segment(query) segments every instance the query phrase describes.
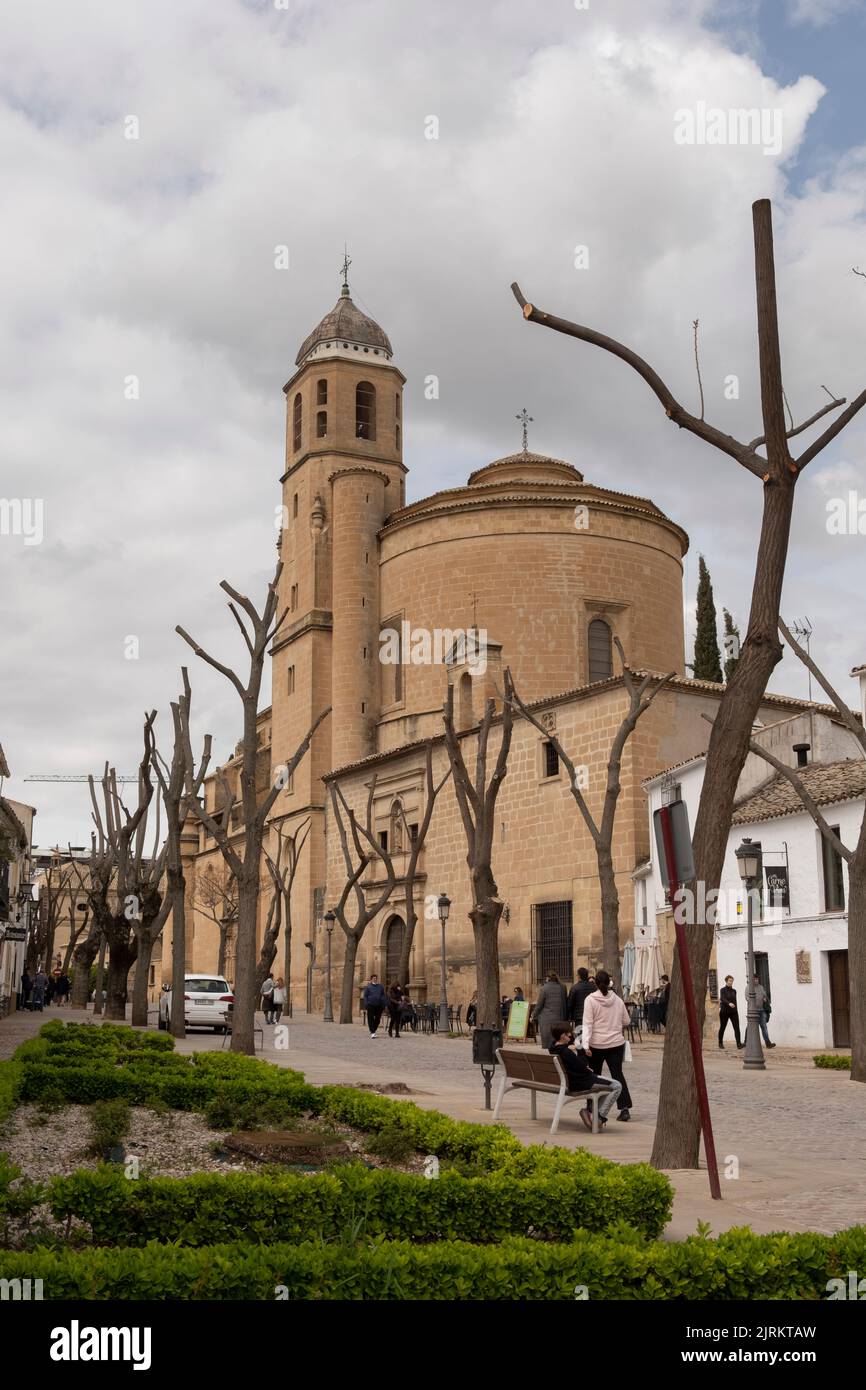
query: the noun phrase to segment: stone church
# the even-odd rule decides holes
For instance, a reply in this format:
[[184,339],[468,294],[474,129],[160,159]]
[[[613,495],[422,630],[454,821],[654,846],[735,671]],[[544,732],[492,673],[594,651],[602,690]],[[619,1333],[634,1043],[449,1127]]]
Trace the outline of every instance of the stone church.
[[[345,276],[339,300],[302,343],[286,386],[286,458],[282,472],[281,603],[289,612],[272,648],[272,706],[260,714],[260,787],[290,758],[321,709],[332,708],[302,763],[275,803],[273,818],[290,834],[310,821],[292,892],[291,992],[295,1008],[321,1008],[326,954],[324,916],[347,880],[327,787],[335,777],[348,803],[362,812],[375,773],[374,832],[393,855],[398,878],[389,902],[367,929],[355,963],[358,988],[371,972],[393,979],[403,938],[407,842],[424,815],[426,745],[432,740],[436,781],[448,770],[441,709],[451,682],[466,761],[473,766],[474,734],[488,697],[501,704],[502,672],[510,666],[519,693],[580,766],[590,808],[601,808],[610,743],[628,705],[613,639],[619,637],[632,670],[675,673],[626,746],[614,849],[621,905],[621,941],[629,940],[636,920],[654,922],[655,905],[642,900],[649,847],[644,778],[702,752],[722,687],[685,676],[682,566],[689,539],[653,502],[590,481],[571,463],[524,450],[476,469],[464,484],[406,504],[401,373],[386,332],[354,305]],[[500,935],[503,992],[519,984],[530,994],[550,968],[568,982],[580,964],[600,965],[600,914],[594,850],[552,746],[524,719],[518,717],[498,806],[493,869],[505,904]],[[466,842],[451,782],[440,793],[418,865],[414,894],[419,921],[409,962],[412,997],[438,999],[441,960],[440,927],[431,903],[443,891],[452,899],[446,946],[449,999],[465,1005],[475,987]],[[221,857],[204,830],[190,828],[187,843],[189,969],[217,970],[219,912],[203,913],[200,884],[223,875]],[[340,998],[342,942],[339,927],[333,933],[334,999]],[[775,719],[799,703],[768,695],[761,718]],[[374,901],[382,876],[373,863],[362,886]],[[263,921],[271,889],[263,870]],[[232,977],[231,921],[225,970]],[[212,807],[218,790],[211,778],[205,792]],[[282,943],[274,973],[284,973]]]

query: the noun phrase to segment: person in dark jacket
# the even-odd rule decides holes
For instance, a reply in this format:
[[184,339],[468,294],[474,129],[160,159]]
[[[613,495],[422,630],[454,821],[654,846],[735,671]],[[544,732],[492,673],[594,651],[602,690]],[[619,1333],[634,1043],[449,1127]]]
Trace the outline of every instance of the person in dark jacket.
[[362,1004],[366,1012],[366,1019],[371,1038],[376,1038],[380,1021],[387,1002],[386,993],[376,974],[371,974],[369,982],[365,987],[362,994]]
[[403,991],[398,982],[393,981],[388,991],[387,1005],[389,1012],[389,1019],[388,1036],[399,1038],[402,1019]]
[[[553,1025],[551,1031],[552,1039],[548,1051],[558,1059],[565,1073],[569,1092],[576,1093],[587,1091],[594,1087],[604,1088],[607,1093],[598,1102],[599,1121],[604,1124],[622,1089],[620,1081],[603,1079],[593,1070],[585,1053],[576,1047],[574,1026],[569,1022],[562,1021]],[[579,1111],[580,1117],[586,1128],[592,1130],[592,1118],[589,1110],[587,1106]]]
[[30,998],[33,987],[33,981],[28,971],[25,969],[21,978],[21,989],[22,1009],[26,1010],[30,1010]]
[[660,981],[660,1001],[659,1022],[664,1026],[666,1026],[667,1017],[671,985],[668,975],[662,975]]
[[44,971],[40,967],[37,971],[33,984],[33,1011],[43,1011],[45,996],[48,984],[48,978]]
[[532,1011],[532,1019],[538,1026],[542,1047],[549,1048],[551,1041],[551,1031],[553,1024],[561,1021],[565,1018],[567,1002],[566,990],[555,972],[549,971]]
[[733,987],[734,977],[728,974],[719,995],[719,1016],[718,1045],[720,1049],[724,1050],[723,1038],[729,1020],[732,1024],[737,1048],[742,1048],[745,1044],[741,1041],[740,1030],[740,1025],[737,1002],[737,992]]
[[577,972],[577,979],[568,994],[566,1018],[578,1027],[582,1024],[584,1003],[587,996],[595,990],[595,984],[590,982],[588,970],[584,967],[580,967]]
[[474,991],[467,1007],[466,1019],[467,1027],[471,1029],[475,1027],[477,1022],[477,991]]

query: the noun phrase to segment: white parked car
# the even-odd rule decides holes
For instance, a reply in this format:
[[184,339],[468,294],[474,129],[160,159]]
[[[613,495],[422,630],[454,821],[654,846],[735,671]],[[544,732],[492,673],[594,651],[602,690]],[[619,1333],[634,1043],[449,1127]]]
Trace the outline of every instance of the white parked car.
[[[225,1016],[228,1006],[235,1001],[230,985],[223,976],[200,974],[185,975],[185,1027],[210,1027],[221,1033],[225,1026]],[[172,995],[171,988],[161,994],[159,1001],[158,1028],[165,1031],[169,1025]]]

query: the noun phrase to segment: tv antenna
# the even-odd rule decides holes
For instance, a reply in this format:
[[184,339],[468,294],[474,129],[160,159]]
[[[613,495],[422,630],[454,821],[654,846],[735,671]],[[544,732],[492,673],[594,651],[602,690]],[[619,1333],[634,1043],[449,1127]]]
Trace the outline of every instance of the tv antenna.
[[[791,631],[805,646],[807,653],[810,657],[810,640],[813,630],[812,624],[807,616],[802,620],[796,619],[791,625]],[[808,696],[810,703],[812,700],[812,678],[811,671],[807,667],[808,681]]]

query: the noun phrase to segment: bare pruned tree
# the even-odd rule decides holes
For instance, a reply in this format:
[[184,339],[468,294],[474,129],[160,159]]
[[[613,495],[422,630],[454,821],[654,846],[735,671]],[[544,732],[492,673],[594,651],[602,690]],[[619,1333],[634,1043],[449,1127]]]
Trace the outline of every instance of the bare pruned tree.
[[613,738],[608,758],[605,790],[600,819],[596,820],[589,809],[581,784],[584,779],[563,747],[555,732],[547,729],[538,717],[529,710],[513,688],[513,702],[528,721],[551,743],[568,774],[570,792],[592,839],[596,854],[601,903],[603,964],[619,987],[621,978],[619,927],[619,898],[613,861],[613,840],[616,812],[621,790],[621,770],[625,747],[638,722],[661,690],[676,674],[671,672],[664,676],[633,672],[629,667],[619,638],[613,637],[623,670],[623,680],[629,703],[628,708]]
[[191,692],[187,669],[182,667],[183,693],[171,705],[173,728],[172,757],[170,767],[153,745],[153,767],[159,782],[166,816],[166,866],[167,888],[166,900],[172,917],[172,987],[169,1029],[174,1037],[185,1037],[184,983],[186,968],[185,876],[183,871],[182,846],[183,831],[191,812],[191,803],[198,799],[211,757],[211,735],[205,735],[198,768],[194,773],[191,786],[187,787],[187,745],[191,746],[190,723]]
[[32,975],[38,964],[42,964],[46,972],[50,972],[53,962],[53,951],[56,932],[60,923],[68,918],[71,933],[75,925],[75,910],[74,873],[71,865],[57,856],[46,868],[39,882],[38,910],[28,940],[26,967]]
[[[749,749],[774,768],[794,789],[826,841],[847,862],[849,878],[848,935],[851,1050],[851,1080],[866,1082],[866,916],[866,812],[862,818],[856,845],[853,849],[845,845],[829,824],[798,772],[780,761],[776,756],[753,739]],[[866,758],[866,731],[861,721],[841,698],[817,664],[780,619],[779,629],[794,652],[815,677],[835,707],[843,723],[860,744]]]
[[472,922],[476,957],[477,1021],[479,1027],[494,1028],[501,1026],[501,1014],[498,933],[504,904],[500,897],[492,866],[496,800],[506,774],[513,729],[513,687],[510,671],[506,669],[504,676],[505,691],[500,721],[501,737],[492,772],[488,781],[488,756],[491,733],[496,716],[495,700],[488,698],[481,722],[475,733],[477,740],[474,778],[468,773],[461,745],[468,732],[457,733],[454,723],[454,688],[450,682],[443,713],[446,745],[454,781],[454,788],[466,838],[472,907],[468,915]]
[[452,774],[450,764],[444,776],[437,783],[434,779],[433,768],[433,742],[428,740],[425,751],[425,788],[424,809],[413,836],[401,801],[400,808],[401,825],[408,853],[404,881],[405,925],[398,969],[398,979],[401,986],[409,983],[409,963],[418,918],[415,909],[415,887],[420,856],[424,848],[437,797]]
[[150,776],[154,753],[153,727],[157,711],[152,711],[145,718],[143,756],[139,767],[137,807],[131,814],[124,804],[114,769],[106,765],[101,781],[101,805],[92,775],[88,780],[95,827],[86,883],[87,897],[108,947],[108,975],[105,1017],[124,1020],[130,968],[137,962],[133,1001],[132,1022],[139,1026],[146,1026],[148,976],[152,950],[167,915],[167,903],[163,903],[161,887],[166,848],[159,850],[159,818],[157,814],[153,853],[146,855],[147,820],[154,789]]
[[[723,693],[712,731],[693,843],[696,878],[709,890],[719,886],[737,783],[750,746],[752,726],[771,675],[782,654],[777,628],[796,482],[805,467],[832,442],[866,403],[865,389],[794,459],[788,441],[812,427],[827,413],[847,405],[845,400],[833,398],[797,427],[786,427],[778,328],[771,207],[768,199],[753,203],[757,325],[763,433],[744,443],[685,410],[653,367],[629,347],[596,330],[546,313],[526,301],[517,284],[511,286],[526,319],[587,343],[623,360],[647,383],[671,421],[727,456],[759,480],[763,490],[763,517],[757,551],[748,628],[735,671]],[[694,1168],[699,1165],[700,1121],[678,957],[674,962],[652,1164],[660,1168]],[[705,1012],[707,975],[713,940],[713,925],[703,922],[689,933],[696,1010],[701,1023]]]
[[210,864],[196,881],[194,908],[214,922],[218,930],[219,938],[217,972],[224,976],[227,970],[228,948],[232,933],[237,926],[237,884],[231,872],[225,868],[222,877]]
[[292,890],[303,847],[308,837],[312,822],[309,816],[297,826],[291,834],[284,828],[283,822],[275,822],[272,827],[277,841],[275,857],[265,850],[266,861],[272,884],[276,904],[267,925],[260,954],[257,984],[260,988],[277,955],[280,926],[285,923],[283,972],[290,1009],[291,1002]]
[[249,659],[249,670],[245,681],[232,669],[207,652],[179,626],[175,629],[201,659],[221,673],[235,688],[243,709],[243,733],[241,742],[240,805],[243,824],[236,835],[231,832],[231,813],[235,799],[233,791],[220,819],[210,814],[193,793],[195,778],[190,741],[186,740],[187,790],[193,811],[215,840],[238,887],[238,917],[234,1014],[231,1044],[232,1050],[252,1055],[254,1050],[254,1018],[257,1001],[257,925],[260,890],[260,869],[265,828],[274,803],[308,749],[316,731],[331,709],[325,709],[316,719],[290,761],[273,777],[270,788],[260,800],[257,791],[258,709],[266,652],[286,617],[287,609],[277,618],[278,586],[283,564],[278,562],[273,580],[269,584],[263,610],[259,613],[252,601],[223,580],[220,586],[230,597],[229,609],[241,633]]
[[[329,781],[329,792],[346,872],[346,880],[333,910],[345,937],[345,949],[341,991],[340,1024],[349,1024],[353,1021],[354,979],[358,948],[368,926],[390,899],[397,878],[392,857],[385,845],[376,838],[373,823],[373,808],[377,777],[374,773],[369,786],[363,824],[348,804],[337,779]],[[361,881],[369,865],[378,860],[382,863],[385,878],[370,901]],[[349,898],[354,898],[353,924],[349,919]]]

